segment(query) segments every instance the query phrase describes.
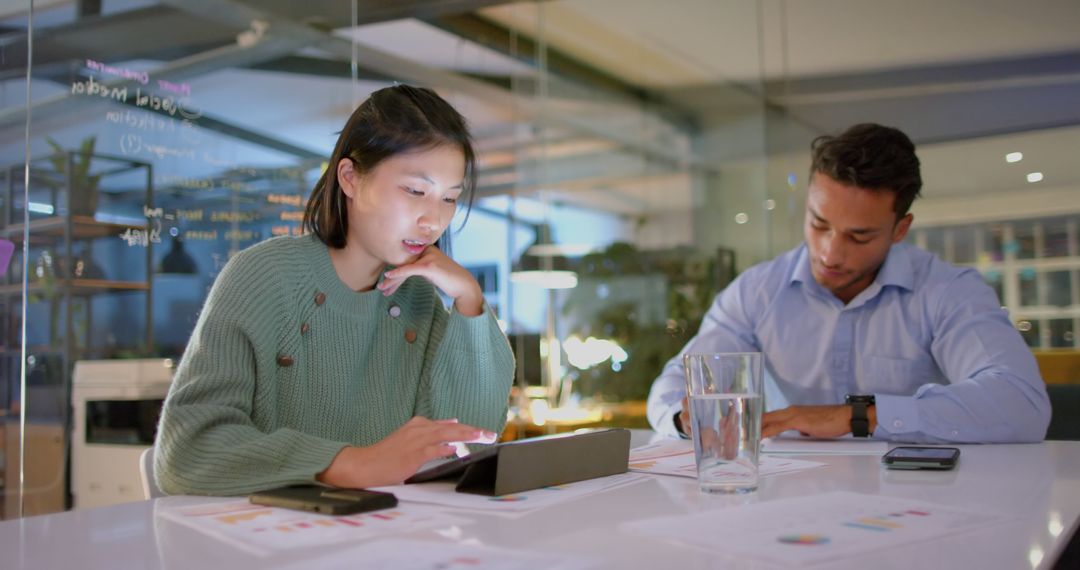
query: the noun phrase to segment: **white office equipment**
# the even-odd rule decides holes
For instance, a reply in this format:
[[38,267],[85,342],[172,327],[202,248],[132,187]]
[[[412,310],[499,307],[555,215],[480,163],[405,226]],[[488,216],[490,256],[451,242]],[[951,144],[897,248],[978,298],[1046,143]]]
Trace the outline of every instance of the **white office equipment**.
[[171,384],[173,373],[173,360],[152,359],[80,361],[75,364],[73,382],[74,424],[72,442],[72,490],[75,508],[87,508],[140,500],[144,498],[140,469],[141,453],[152,446],[161,406]]

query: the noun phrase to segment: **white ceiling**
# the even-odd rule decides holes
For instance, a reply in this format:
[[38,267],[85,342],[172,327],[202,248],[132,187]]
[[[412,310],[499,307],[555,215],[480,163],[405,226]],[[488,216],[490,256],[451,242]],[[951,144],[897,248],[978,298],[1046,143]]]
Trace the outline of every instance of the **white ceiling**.
[[[968,195],[1043,187],[1076,188],[1080,206],[1080,166],[1075,159],[1080,133],[1080,98],[1070,98],[1080,81],[1080,71],[1027,76],[1008,69],[977,80],[959,77],[907,85],[902,81],[877,90],[859,80],[866,76],[887,84],[893,70],[914,70],[1080,52],[1080,1],[926,0],[724,0],[554,0],[540,3],[518,2],[482,10],[480,14],[532,37],[542,32],[547,46],[630,85],[654,88],[689,112],[710,117],[711,138],[730,139],[731,155],[710,155],[706,167],[718,169],[767,148],[776,151],[778,162],[801,164],[812,136],[868,119],[902,127],[918,140],[928,195]],[[223,69],[191,81],[208,114],[316,151],[327,149],[352,105],[380,84],[261,71]],[[693,205],[687,171],[669,173],[643,160],[639,150],[620,149],[610,141],[597,141],[597,132],[565,134],[541,152],[557,169],[562,159],[582,173],[580,177],[548,177],[558,183],[548,189],[563,200],[626,215],[662,210],[689,210]],[[535,69],[500,53],[411,18],[338,31],[361,44],[442,69],[496,76],[536,77]],[[494,175],[513,181],[515,160],[536,160],[540,150],[516,145],[545,138],[522,126],[520,110],[448,90],[444,94],[471,120],[487,167],[508,169]],[[646,136],[656,109],[614,96],[575,92],[552,80],[552,101],[531,101],[532,90],[523,93],[522,105],[546,105],[595,120],[602,119],[627,138]],[[766,99],[785,108],[797,134],[781,144],[773,131],[781,124],[765,113],[762,79],[812,81],[821,78],[845,78],[818,92],[769,93]],[[1036,169],[1045,174],[1042,182],[1029,186],[1023,175]],[[1025,161],[1006,165],[1005,152],[1024,151]],[[16,104],[18,89],[2,97]]]
[[482,10],[483,15],[533,35],[542,28],[549,45],[638,85],[669,86],[721,80],[740,81],[853,73],[951,63],[1080,50],[1080,3],[1075,0],[904,0],[681,0],[668,2],[612,0],[555,0],[541,3],[513,3]]
[[[718,137],[724,138],[724,123],[734,117],[760,114],[759,129],[766,129],[760,88],[763,80],[794,82],[843,77],[822,92],[770,94],[769,100],[785,107],[807,136],[775,157],[778,162],[802,164],[812,135],[833,132],[855,122],[876,121],[900,127],[917,139],[928,196],[952,196],[1007,192],[1023,193],[1049,187],[1076,189],[1076,203],[1063,205],[1080,211],[1080,127],[1080,98],[1076,98],[1080,67],[1054,73],[1021,71],[994,63],[1080,53],[1080,3],[1075,0],[958,0],[942,1],[842,0],[680,0],[676,2],[629,2],[618,0],[555,0],[550,2],[509,4],[482,10],[485,16],[529,34],[544,33],[549,46],[635,85],[662,88],[673,100],[718,117]],[[1023,151],[1026,159],[1014,165],[1004,162],[1005,153]],[[889,81],[891,70],[907,73],[916,82]],[[1042,182],[1027,183],[1027,172],[1043,172]],[[627,198],[637,195],[629,182],[620,186]],[[628,200],[610,207],[624,210],[637,200]],[[769,147],[769,140],[751,142],[751,147]],[[610,184],[602,194],[611,195]]]

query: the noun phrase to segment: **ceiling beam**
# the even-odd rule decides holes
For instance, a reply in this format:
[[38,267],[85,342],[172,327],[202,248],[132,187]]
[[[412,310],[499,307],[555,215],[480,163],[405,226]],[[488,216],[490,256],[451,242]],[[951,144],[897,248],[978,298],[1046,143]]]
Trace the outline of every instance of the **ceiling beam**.
[[[70,66],[72,62],[83,62],[88,59],[106,62],[136,59],[174,59],[235,42],[237,28],[198,18],[165,6],[155,5],[106,16],[88,17],[65,25],[36,31],[34,35],[34,71],[54,65]],[[27,38],[24,32],[5,36],[3,45],[4,57],[0,62],[0,73],[15,71],[25,74],[27,55]]]
[[[591,90],[598,90],[610,97],[617,97],[642,105],[688,133],[695,132],[699,126],[693,113],[666,100],[656,92],[630,84],[621,78],[601,70],[550,46],[545,46],[543,55],[547,70],[553,76],[580,84]],[[460,14],[426,19],[426,23],[536,68],[541,59],[540,44],[534,39],[477,14]],[[528,84],[517,86],[526,93],[532,88],[533,79],[523,78]]]
[[[327,29],[346,28],[373,23],[413,18],[421,19],[473,12],[494,6],[530,0],[354,0],[350,1],[334,0],[306,0],[300,3],[293,0],[257,0],[258,9],[293,21],[306,23]],[[356,7],[355,15],[352,9],[354,2]]]
[[687,168],[714,171],[715,167],[693,155],[686,145],[673,144],[669,136],[641,137],[638,131],[631,132],[607,125],[586,114],[570,116],[545,100],[522,103],[522,96],[487,82],[453,72],[442,70],[338,37],[327,31],[270,13],[259,7],[234,0],[162,0],[167,4],[195,15],[212,15],[218,21],[245,28],[255,21],[265,22],[271,35],[289,38],[302,44],[320,48],[350,62],[354,55],[370,69],[422,85],[455,91],[506,108],[515,110],[521,117],[544,123],[567,127],[577,131],[612,140],[627,148],[644,154],[652,158]]

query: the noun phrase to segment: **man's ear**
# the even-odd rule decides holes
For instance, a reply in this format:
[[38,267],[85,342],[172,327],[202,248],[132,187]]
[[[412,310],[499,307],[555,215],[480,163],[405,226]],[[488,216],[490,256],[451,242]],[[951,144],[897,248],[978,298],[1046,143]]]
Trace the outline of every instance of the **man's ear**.
[[347,158],[343,158],[336,164],[336,171],[338,184],[341,189],[350,199],[354,198],[359,186],[360,176],[357,172],[351,159]]
[[908,213],[897,222],[894,232],[893,239],[893,243],[898,243],[904,240],[910,228],[913,218],[913,214]]

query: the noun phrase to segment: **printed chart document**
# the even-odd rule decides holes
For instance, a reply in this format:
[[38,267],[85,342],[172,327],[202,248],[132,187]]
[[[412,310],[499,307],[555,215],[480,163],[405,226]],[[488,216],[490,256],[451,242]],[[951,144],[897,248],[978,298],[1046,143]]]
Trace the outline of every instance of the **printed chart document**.
[[497,513],[509,516],[520,516],[539,509],[582,498],[588,495],[613,489],[646,480],[648,477],[635,473],[624,473],[616,475],[538,489],[526,492],[499,496],[488,496],[456,492],[454,481],[442,481],[374,488],[374,490],[392,492],[400,501],[411,502],[428,503],[464,509]]
[[873,551],[919,541],[938,540],[951,535],[1013,520],[1003,516],[976,512],[922,501],[845,492],[834,492],[815,496],[772,501],[735,508],[624,523],[621,528],[632,532],[675,540],[736,559],[751,559],[784,565],[814,564],[840,558],[854,557],[871,560]]
[[762,440],[762,452],[769,454],[800,454],[845,455],[884,455],[889,449],[889,443],[885,441],[866,438],[855,438],[849,434],[838,438],[816,438],[803,436],[795,432],[785,432],[780,435]]
[[431,542],[415,540],[387,539],[368,543],[360,547],[345,549],[323,557],[305,561],[301,564],[284,567],[280,570],[354,570],[358,568],[392,568],[396,570],[451,570],[456,569],[481,570],[530,570],[538,568],[561,570],[578,570],[594,567],[588,560],[556,553],[542,553],[453,543]]
[[251,504],[245,499],[233,499],[191,506],[160,509],[156,511],[162,517],[191,527],[225,541],[257,555],[264,556],[288,549],[350,541],[355,541],[420,530],[469,523],[467,519],[440,512],[436,509],[422,505],[400,505],[395,508],[349,515],[324,515]]
[[[672,475],[696,478],[697,474],[692,441],[687,440],[670,439],[631,449],[629,465],[631,471],[654,474]],[[759,475],[766,476],[781,473],[792,472],[825,465],[820,462],[801,460],[788,457],[777,457],[761,454],[759,458]],[[740,477],[742,473],[733,473],[732,477]]]

